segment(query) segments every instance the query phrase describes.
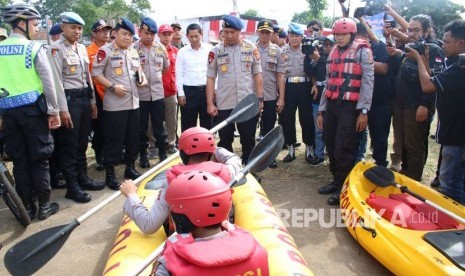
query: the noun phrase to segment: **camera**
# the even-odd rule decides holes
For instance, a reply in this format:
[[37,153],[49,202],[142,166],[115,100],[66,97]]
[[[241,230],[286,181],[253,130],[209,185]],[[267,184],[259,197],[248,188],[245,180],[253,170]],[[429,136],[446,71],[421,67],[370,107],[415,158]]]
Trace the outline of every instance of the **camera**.
[[461,53],[463,54],[459,54],[459,66],[463,68],[465,68],[465,53]]
[[304,55],[312,55],[315,50],[320,48],[320,41],[318,40],[314,37],[310,37],[304,36],[302,39],[302,43],[301,50]]
[[[419,52],[420,55],[424,55],[425,53],[425,47],[426,43],[422,40],[411,43],[406,44],[406,46]],[[406,50],[404,51],[409,52],[409,49],[407,48],[404,49]]]
[[383,12],[385,9],[386,0],[362,0],[362,2],[366,2],[366,6],[364,7],[359,7],[355,9],[354,14],[354,18],[357,18],[365,16],[370,16]]
[[385,22],[385,27],[388,28],[395,28],[396,26],[396,21],[394,20],[387,20],[383,21]]

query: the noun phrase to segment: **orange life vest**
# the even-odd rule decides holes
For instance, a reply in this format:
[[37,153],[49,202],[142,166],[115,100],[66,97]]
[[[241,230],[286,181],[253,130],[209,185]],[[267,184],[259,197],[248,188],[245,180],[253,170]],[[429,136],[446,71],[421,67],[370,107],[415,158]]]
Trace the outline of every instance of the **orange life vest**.
[[357,102],[359,98],[359,94],[362,82],[362,68],[356,56],[357,54],[361,55],[360,49],[365,47],[370,48],[367,42],[363,40],[356,39],[345,51],[341,53],[339,47],[334,47],[330,53],[327,62],[329,64],[328,73],[328,81],[326,86],[325,95],[329,99],[334,100],[339,99]]

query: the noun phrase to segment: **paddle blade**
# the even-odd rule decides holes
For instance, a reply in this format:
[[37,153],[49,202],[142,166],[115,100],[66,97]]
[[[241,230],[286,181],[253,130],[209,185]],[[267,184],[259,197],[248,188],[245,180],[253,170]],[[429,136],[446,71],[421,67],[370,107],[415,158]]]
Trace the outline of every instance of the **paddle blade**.
[[364,176],[370,181],[377,186],[382,187],[387,187],[393,185],[395,186],[395,180],[394,173],[390,170],[382,166],[377,165],[369,169],[364,172]]
[[238,104],[233,110],[228,118],[226,119],[227,123],[240,123],[249,120],[258,114],[260,110],[259,100],[255,94],[250,94],[245,97],[245,98],[241,100]]
[[263,138],[253,149],[249,157],[247,166],[251,165],[248,172],[258,172],[262,171],[268,167],[276,158],[279,154],[284,143],[284,137],[282,127],[278,125],[274,128],[266,135]]
[[31,236],[14,245],[5,255],[4,262],[7,269],[12,275],[31,275],[42,267],[51,259],[52,259],[61,248],[68,238],[73,229],[80,224],[75,220],[69,224],[46,229]]

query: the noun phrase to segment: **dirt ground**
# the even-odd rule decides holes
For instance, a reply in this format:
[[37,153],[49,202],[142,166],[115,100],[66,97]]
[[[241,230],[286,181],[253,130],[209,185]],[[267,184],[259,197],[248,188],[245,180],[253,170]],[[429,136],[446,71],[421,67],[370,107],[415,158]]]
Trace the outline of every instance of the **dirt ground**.
[[[308,166],[304,159],[304,149],[302,145],[297,152],[297,159],[289,164],[282,163],[282,159],[287,152],[282,151],[278,159],[278,169],[268,169],[260,174],[263,186],[274,206],[280,212],[306,208],[318,209],[320,213],[319,220],[305,224],[301,221],[288,228],[312,271],[317,275],[388,275],[392,274],[366,252],[352,237],[344,226],[329,226],[336,208],[326,205],[327,196],[318,195],[317,189],[330,181],[328,165],[313,168]],[[54,258],[35,274],[37,275],[101,275],[111,248],[122,217],[123,198],[120,197],[98,213],[94,215],[73,231],[68,240]],[[2,247],[0,251],[0,275],[9,275],[3,263],[5,252],[16,243],[29,236],[42,230],[59,225],[65,225],[86,212],[113,193],[106,187],[103,191],[91,192],[93,200],[86,204],[78,204],[64,198],[65,190],[52,190],[52,200],[60,204],[60,212],[45,221],[34,220],[29,227],[23,228],[15,219],[2,200],[0,202],[0,243]],[[433,177],[436,164],[437,145],[430,139],[430,149],[431,153],[424,174],[424,182],[429,184]],[[93,152],[89,150],[89,172],[92,177],[98,180],[104,181],[104,172],[97,172],[94,168]],[[117,167],[117,174],[121,181],[124,167]],[[156,163],[158,159],[153,159],[152,164]],[[239,146],[235,150],[240,151]]]

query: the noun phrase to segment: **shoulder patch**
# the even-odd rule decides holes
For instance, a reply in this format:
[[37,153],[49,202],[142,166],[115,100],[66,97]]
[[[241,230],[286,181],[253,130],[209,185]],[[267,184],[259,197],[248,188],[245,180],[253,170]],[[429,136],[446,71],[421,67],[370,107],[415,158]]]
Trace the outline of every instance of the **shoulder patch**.
[[260,59],[260,54],[258,49],[256,47],[253,51],[253,54],[256,60],[259,61]]
[[51,54],[54,58],[56,56],[59,50],[60,49],[54,48],[52,49],[51,50]]
[[369,64],[373,64],[374,63],[374,59],[372,51],[370,50],[371,51],[367,51],[368,56],[368,60]]
[[106,52],[105,51],[100,49],[98,52],[97,57],[97,62],[99,63],[104,60],[106,56]]
[[215,53],[212,51],[210,51],[208,57],[208,61],[210,65],[213,61],[215,57]]

